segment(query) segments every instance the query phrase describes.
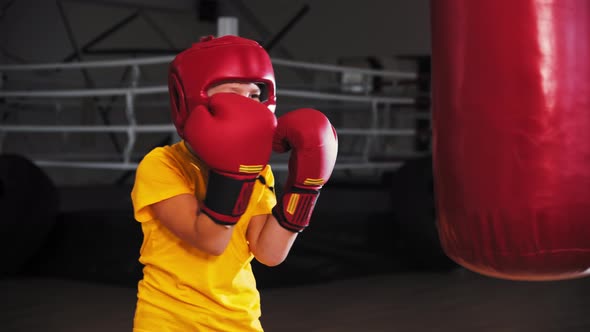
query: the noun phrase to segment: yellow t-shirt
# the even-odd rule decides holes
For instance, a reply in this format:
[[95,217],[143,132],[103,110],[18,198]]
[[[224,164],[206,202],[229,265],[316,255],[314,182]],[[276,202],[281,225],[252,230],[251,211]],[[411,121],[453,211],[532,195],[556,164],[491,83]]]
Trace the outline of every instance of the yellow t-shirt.
[[256,181],[252,197],[244,214],[236,225],[231,239],[224,253],[219,256],[209,255],[185,243],[173,234],[154,217],[150,204],[184,193],[194,194],[200,202],[205,195],[208,172],[206,166],[189,152],[184,141],[170,146],[156,148],[146,155],[137,168],[135,183],[131,194],[136,220],[141,223],[144,237],[140,252],[140,262],[144,265],[143,278],[138,285],[138,298],[134,321],[134,331],[263,331],[260,322],[260,298],[250,263],[253,258],[246,239],[246,232],[251,216],[269,214],[277,199],[270,187],[274,187],[274,177],[269,165],[260,174],[265,178],[266,186],[260,181]]

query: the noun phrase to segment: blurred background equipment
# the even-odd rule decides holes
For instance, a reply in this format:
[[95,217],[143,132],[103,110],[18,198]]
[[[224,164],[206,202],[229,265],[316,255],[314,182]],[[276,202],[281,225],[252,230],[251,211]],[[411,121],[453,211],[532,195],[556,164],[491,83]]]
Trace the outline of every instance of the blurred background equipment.
[[59,210],[59,200],[58,189],[44,171],[27,158],[12,154],[0,154],[0,205],[1,221],[0,226],[2,237],[0,244],[0,252],[4,252],[0,269],[0,277],[15,276],[40,249],[52,230]]

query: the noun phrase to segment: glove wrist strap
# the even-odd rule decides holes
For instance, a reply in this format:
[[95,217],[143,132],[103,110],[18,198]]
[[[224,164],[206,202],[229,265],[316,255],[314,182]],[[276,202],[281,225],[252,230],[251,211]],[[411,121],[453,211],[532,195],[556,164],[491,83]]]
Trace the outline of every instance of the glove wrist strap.
[[309,224],[316,203],[320,193],[319,190],[303,189],[295,187],[291,187],[282,197],[272,211],[273,215],[281,226],[286,229],[293,232],[302,232]]
[[215,222],[222,225],[235,225],[248,206],[249,201],[251,197],[257,174],[242,175],[238,174],[225,175],[221,173],[211,170],[209,176],[206,195],[201,210],[211,218]]

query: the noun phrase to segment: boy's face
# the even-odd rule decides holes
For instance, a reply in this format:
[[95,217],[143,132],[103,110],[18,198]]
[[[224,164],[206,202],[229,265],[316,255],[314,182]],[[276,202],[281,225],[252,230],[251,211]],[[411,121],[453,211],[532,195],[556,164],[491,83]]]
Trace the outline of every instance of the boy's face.
[[226,93],[235,93],[255,100],[260,102],[261,91],[258,85],[254,83],[244,82],[224,82],[211,86],[207,91],[207,95],[211,96],[217,93],[223,92]]

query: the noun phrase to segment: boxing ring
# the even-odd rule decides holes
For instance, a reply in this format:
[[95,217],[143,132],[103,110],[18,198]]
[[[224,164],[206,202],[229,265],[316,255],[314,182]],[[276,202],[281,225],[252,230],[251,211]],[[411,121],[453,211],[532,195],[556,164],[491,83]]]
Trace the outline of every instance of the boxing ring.
[[[6,117],[17,108],[20,113],[39,105],[53,108],[55,113],[71,112],[63,109],[68,105],[76,105],[76,101],[83,99],[92,100],[97,103],[99,98],[116,98],[124,100],[118,115],[123,120],[116,124],[36,124],[23,122],[7,124],[7,119],[0,126],[0,151],[8,152],[7,136],[52,134],[58,137],[70,134],[121,135],[125,141],[119,155],[102,156],[113,161],[102,161],[100,152],[85,151],[86,155],[78,153],[79,158],[71,151],[63,151],[59,154],[41,157],[31,156],[40,167],[116,170],[133,170],[137,167],[138,159],[150,149],[138,147],[141,134],[176,135],[174,127],[165,117],[160,123],[142,123],[138,118],[142,116],[142,112],[154,112],[153,108],[158,107],[164,115],[169,107],[167,101],[168,87],[164,84],[142,85],[142,68],[149,66],[165,68],[172,59],[171,55],[161,57],[107,61],[91,61],[76,63],[56,63],[0,66],[0,72],[18,76],[24,73],[102,70],[125,70],[131,73],[126,87],[56,89],[46,86],[18,90],[3,87],[0,91]],[[319,103],[336,104],[328,107],[341,109],[328,114],[333,118],[344,146],[355,145],[354,151],[343,150],[335,168],[339,170],[390,170],[399,167],[404,159],[424,155],[425,151],[417,152],[409,145],[407,151],[391,153],[375,161],[370,154],[379,149],[375,144],[393,137],[413,138],[417,135],[412,119],[429,119],[429,112],[405,111],[405,116],[411,120],[403,127],[392,127],[392,118],[399,107],[414,107],[417,98],[409,94],[397,96],[351,93],[324,92],[319,89],[282,89],[279,83],[278,93],[279,99],[277,115],[287,110],[281,104],[281,99],[289,99],[292,104],[314,106]],[[418,74],[414,72],[386,71],[277,59],[272,59],[275,70],[302,70],[335,75],[353,74],[362,76],[363,82],[370,82],[374,76],[394,80],[418,80]],[[337,117],[351,109],[357,112],[359,108],[367,120],[364,127],[350,127],[338,122]],[[286,171],[286,160],[272,159],[273,170]],[[157,102],[140,103],[139,98],[157,98]],[[21,149],[18,153],[29,154]]]

